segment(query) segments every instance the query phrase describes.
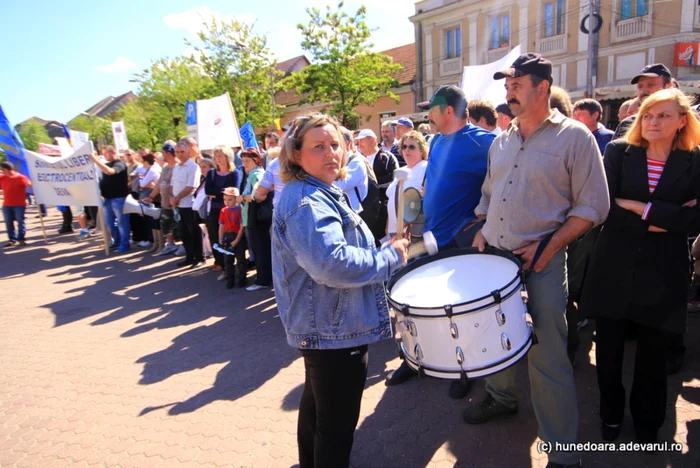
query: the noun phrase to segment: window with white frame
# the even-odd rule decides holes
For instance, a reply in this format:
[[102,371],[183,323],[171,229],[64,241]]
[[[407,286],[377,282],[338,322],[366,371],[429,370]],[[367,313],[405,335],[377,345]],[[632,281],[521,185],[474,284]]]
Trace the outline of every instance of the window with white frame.
[[553,0],[544,2],[543,7],[544,16],[543,25],[543,37],[551,37],[564,34],[565,30],[565,19],[566,15],[565,6],[565,0]]
[[447,59],[459,57],[461,56],[461,27],[455,27],[444,31],[445,39],[445,55]]
[[634,17],[646,16],[649,12],[649,0],[621,0],[621,4],[620,17],[621,20],[630,19]]
[[506,47],[509,45],[510,37],[510,18],[509,14],[500,14],[502,15],[495,16],[491,18],[491,35],[489,48],[494,49],[502,47]]

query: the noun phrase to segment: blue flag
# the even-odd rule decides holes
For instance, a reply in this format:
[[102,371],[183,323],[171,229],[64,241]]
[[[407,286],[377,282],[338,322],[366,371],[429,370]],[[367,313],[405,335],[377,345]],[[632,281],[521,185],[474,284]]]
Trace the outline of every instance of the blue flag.
[[243,148],[254,148],[259,151],[258,143],[257,140],[252,123],[248,121],[239,129],[240,136],[243,141]]
[[14,165],[16,170],[27,177],[30,177],[26,161],[24,157],[24,146],[20,137],[12,127],[1,106],[0,107],[0,148],[6,153],[8,161]]

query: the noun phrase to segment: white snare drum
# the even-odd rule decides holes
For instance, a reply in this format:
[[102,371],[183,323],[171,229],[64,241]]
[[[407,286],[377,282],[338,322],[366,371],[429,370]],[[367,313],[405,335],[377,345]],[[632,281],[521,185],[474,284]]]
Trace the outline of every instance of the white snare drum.
[[482,253],[474,248],[451,250],[418,260],[401,270],[388,284],[388,300],[396,312],[396,325],[401,337],[401,351],[408,365],[421,373],[443,379],[477,378],[493,374],[509,367],[526,355],[533,343],[532,323],[526,307],[518,260],[507,252],[488,249]]

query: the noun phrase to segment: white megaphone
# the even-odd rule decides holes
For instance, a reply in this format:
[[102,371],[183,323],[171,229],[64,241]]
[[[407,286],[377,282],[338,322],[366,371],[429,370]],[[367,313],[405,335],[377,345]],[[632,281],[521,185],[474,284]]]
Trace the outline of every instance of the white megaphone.
[[123,209],[123,214],[138,214],[142,216],[148,216],[157,219],[160,217],[161,210],[152,206],[141,203],[134,198],[130,193],[126,198]]
[[438,252],[438,246],[435,238],[431,231],[425,231],[423,234],[423,240],[419,242],[410,245],[408,251],[408,258],[411,259],[420,256],[424,254],[433,255]]

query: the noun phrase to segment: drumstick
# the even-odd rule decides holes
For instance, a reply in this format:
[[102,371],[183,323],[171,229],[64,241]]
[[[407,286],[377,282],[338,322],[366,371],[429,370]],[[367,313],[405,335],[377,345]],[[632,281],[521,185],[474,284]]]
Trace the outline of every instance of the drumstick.
[[403,238],[404,224],[404,184],[411,174],[411,169],[407,167],[404,167],[394,170],[394,178],[398,180],[397,213],[397,226],[396,233],[398,238]]
[[423,241],[415,243],[410,245],[408,251],[408,258],[411,259],[424,254],[433,255],[438,252],[438,247],[434,236],[431,231],[427,231],[423,233]]

